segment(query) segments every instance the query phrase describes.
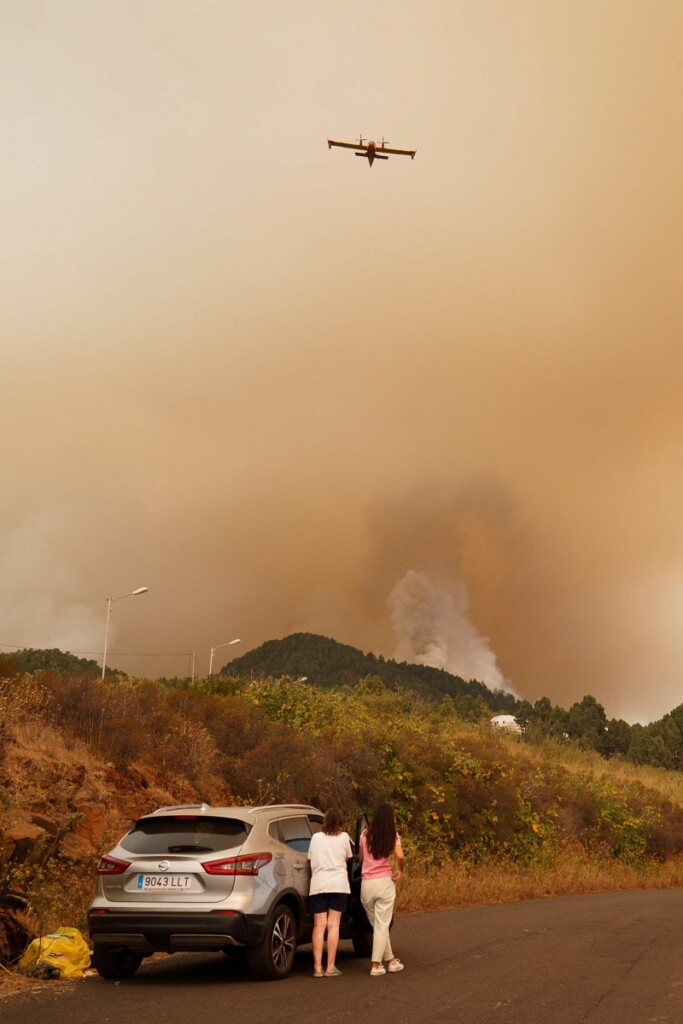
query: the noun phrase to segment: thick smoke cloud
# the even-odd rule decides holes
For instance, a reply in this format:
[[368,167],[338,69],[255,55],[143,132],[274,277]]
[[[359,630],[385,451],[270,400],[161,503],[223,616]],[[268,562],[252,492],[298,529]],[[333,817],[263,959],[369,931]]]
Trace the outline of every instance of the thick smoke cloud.
[[[94,653],[102,648],[103,628],[99,618],[93,609],[78,602],[78,578],[59,551],[60,541],[68,525],[55,516],[31,517],[22,527],[0,536],[0,576],[3,585],[0,594],[0,618],[6,642],[10,637],[16,646],[31,646],[32,640],[39,636],[44,647],[59,647],[64,650],[86,649]],[[9,650],[12,644],[7,644],[4,649]]]
[[[303,628],[388,656],[409,649],[460,664],[478,652],[477,668],[532,700],[544,695],[565,706],[591,692],[612,715],[651,720],[680,703],[683,662],[679,623],[683,608],[683,408],[680,401],[683,136],[680,129],[682,7],[679,3],[613,5],[382,2],[188,5],[182,0],[120,0],[115,14],[82,0],[53,5],[7,0],[0,11],[0,116],[5,149],[0,331],[3,358],[0,643],[98,652],[103,640],[106,599],[148,585],[149,594],[114,605],[110,663],[145,675],[206,672],[210,647],[241,635],[241,650]],[[417,159],[366,164],[325,141],[363,131],[417,149]]]

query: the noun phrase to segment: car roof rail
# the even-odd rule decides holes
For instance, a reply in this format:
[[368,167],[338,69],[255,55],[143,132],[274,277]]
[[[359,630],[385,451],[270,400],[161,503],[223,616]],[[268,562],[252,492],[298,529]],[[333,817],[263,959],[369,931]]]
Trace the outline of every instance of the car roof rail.
[[189,810],[204,811],[211,810],[211,805],[204,803],[199,804],[188,804],[164,806],[156,809],[150,813],[155,814],[176,811],[185,811]]
[[281,804],[272,804],[249,808],[253,813],[265,811],[284,809],[291,809],[313,811],[319,812],[319,809],[309,804],[287,803]]

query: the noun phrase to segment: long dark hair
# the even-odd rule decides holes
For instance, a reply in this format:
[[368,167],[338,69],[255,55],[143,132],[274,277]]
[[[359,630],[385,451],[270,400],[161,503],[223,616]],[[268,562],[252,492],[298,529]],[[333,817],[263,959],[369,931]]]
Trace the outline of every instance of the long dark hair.
[[337,835],[341,833],[342,829],[342,819],[341,812],[336,808],[329,808],[324,815],[322,827],[322,831],[327,835]]
[[396,828],[393,808],[388,803],[382,803],[377,808],[367,831],[367,844],[372,856],[376,859],[388,857],[394,850],[396,843]]

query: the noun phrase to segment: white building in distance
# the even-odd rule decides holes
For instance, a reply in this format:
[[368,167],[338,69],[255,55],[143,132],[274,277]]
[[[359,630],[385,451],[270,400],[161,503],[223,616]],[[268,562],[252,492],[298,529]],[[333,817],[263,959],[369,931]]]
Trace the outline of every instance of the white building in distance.
[[513,715],[507,714],[493,716],[490,720],[492,726],[504,729],[512,732],[516,734],[522,734],[523,730]]

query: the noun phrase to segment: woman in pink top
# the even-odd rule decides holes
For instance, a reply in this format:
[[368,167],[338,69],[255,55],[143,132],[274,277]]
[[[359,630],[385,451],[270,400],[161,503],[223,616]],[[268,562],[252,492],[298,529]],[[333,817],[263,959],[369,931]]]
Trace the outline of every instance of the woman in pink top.
[[[359,860],[362,866],[361,900],[373,929],[373,938],[371,976],[376,976],[403,971],[404,965],[393,953],[390,942],[389,930],[392,918],[396,892],[395,883],[401,876],[405,862],[400,837],[396,831],[393,808],[387,804],[380,804],[376,810],[370,825],[360,836],[359,849]],[[396,867],[392,869],[391,856],[395,857]]]

